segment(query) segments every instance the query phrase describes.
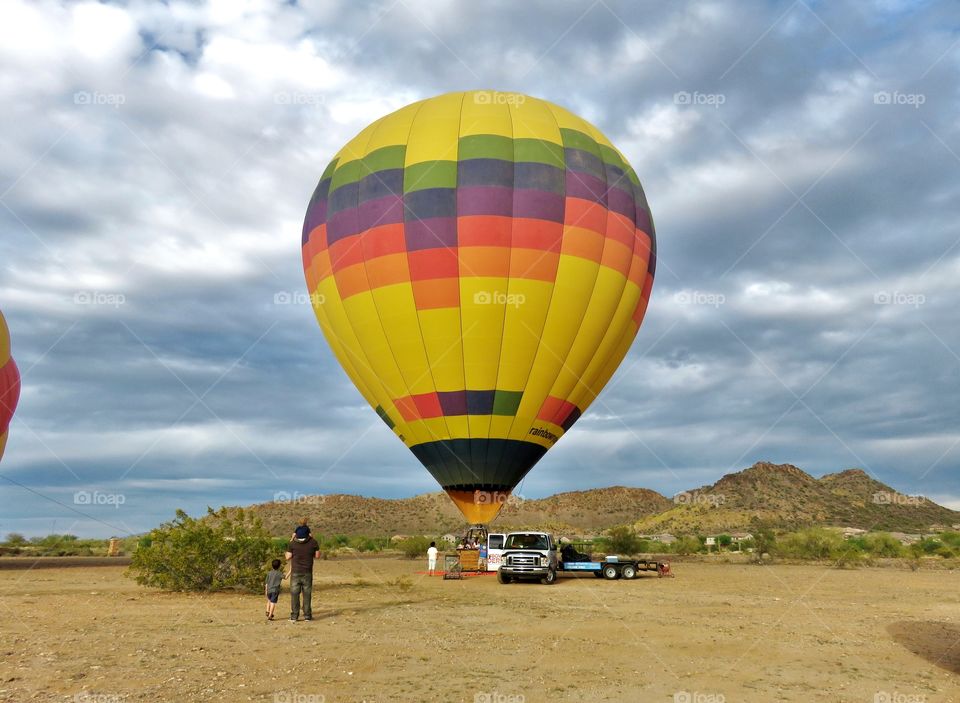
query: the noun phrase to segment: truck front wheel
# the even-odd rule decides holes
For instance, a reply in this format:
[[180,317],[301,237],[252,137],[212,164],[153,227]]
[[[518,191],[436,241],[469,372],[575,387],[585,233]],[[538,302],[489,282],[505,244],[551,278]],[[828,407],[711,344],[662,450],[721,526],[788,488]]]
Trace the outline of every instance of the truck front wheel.
[[498,570],[497,575],[498,582],[501,584],[507,584],[511,583],[511,577],[506,575],[500,570]]
[[557,579],[557,573],[555,569],[550,569],[547,573],[542,579],[542,583],[549,585],[551,585],[555,583]]

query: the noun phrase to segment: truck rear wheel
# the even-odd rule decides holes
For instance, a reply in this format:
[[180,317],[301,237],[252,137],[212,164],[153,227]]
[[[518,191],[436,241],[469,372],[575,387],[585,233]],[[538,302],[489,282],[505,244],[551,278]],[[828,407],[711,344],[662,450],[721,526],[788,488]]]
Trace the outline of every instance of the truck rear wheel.
[[555,583],[557,579],[557,573],[554,569],[550,569],[547,573],[542,579],[542,583],[549,585],[551,585]]
[[627,564],[622,567],[621,574],[624,579],[631,579],[635,578],[637,574],[635,566],[631,564]]
[[605,578],[611,580],[615,579],[619,577],[619,571],[616,566],[612,565],[607,565],[603,567],[602,573]]

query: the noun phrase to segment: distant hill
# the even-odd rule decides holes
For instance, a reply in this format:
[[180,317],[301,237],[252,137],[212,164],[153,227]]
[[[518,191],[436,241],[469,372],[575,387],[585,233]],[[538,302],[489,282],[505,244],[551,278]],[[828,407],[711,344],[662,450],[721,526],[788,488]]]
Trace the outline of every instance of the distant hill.
[[810,526],[831,526],[911,532],[924,531],[935,525],[951,526],[960,522],[960,513],[938,505],[926,498],[905,495],[870,477],[861,469],[851,469],[816,479],[795,466],[761,462],[740,472],[726,475],[714,484],[675,496],[675,506],[660,514],[638,518],[634,525],[642,533],[659,532],[717,532],[725,530],[747,529],[757,521],[782,529],[793,529]]
[[[873,479],[857,468],[816,479],[795,466],[761,462],[740,472],[728,474],[716,482],[669,499],[652,490],[619,486],[563,493],[540,499],[510,498],[493,525],[502,529],[537,528],[582,535],[597,534],[615,525],[632,524],[642,533],[714,533],[749,529],[758,520],[775,528],[790,529],[817,525],[918,532],[928,530],[931,526],[960,524],[960,514],[922,498],[906,496]],[[274,535],[288,535],[299,518],[306,517],[315,533],[378,536],[460,533],[465,526],[462,516],[445,494],[438,492],[401,499],[378,499],[352,495],[302,496],[298,500],[260,504],[249,507]]]
[[[269,531],[277,535],[288,534],[301,516],[307,518],[314,532],[325,535],[333,534],[379,536],[461,533],[465,526],[463,517],[444,492],[438,492],[402,499],[382,499],[340,494],[323,496],[304,496],[295,501],[273,502],[251,506],[250,510],[260,517]],[[659,513],[674,505],[669,499],[650,489],[614,487],[558,494],[542,499],[524,499],[514,496],[504,506],[494,525],[504,528],[546,528],[594,533],[615,525],[630,523],[640,517]]]

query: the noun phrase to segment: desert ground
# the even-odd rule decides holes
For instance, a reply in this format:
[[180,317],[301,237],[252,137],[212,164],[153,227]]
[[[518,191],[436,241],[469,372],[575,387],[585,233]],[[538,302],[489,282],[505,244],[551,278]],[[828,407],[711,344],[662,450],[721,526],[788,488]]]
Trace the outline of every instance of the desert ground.
[[392,558],[366,559],[343,558],[316,563],[313,622],[288,622],[288,591],[282,594],[276,622],[265,621],[261,596],[232,594],[198,595],[163,593],[138,586],[118,567],[0,570],[4,622],[0,630],[0,701],[268,701],[298,703],[349,701],[456,701],[502,703],[577,701],[669,701],[712,703],[743,701],[845,701],[865,703],[928,703],[960,701],[960,594],[957,572],[884,568],[841,570],[819,566],[676,563],[674,580],[645,576],[633,581],[607,581],[591,577],[563,578],[556,585],[524,584],[499,585],[493,576],[450,581],[417,573],[420,563]]

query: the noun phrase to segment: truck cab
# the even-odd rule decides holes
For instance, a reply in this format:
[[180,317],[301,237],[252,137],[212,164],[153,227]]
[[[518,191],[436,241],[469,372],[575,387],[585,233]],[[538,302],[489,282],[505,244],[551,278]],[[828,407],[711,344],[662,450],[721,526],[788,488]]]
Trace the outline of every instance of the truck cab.
[[553,584],[557,579],[558,561],[556,540],[551,534],[544,532],[525,531],[508,533],[505,540],[497,579],[502,585],[521,580],[538,580],[547,584]]

